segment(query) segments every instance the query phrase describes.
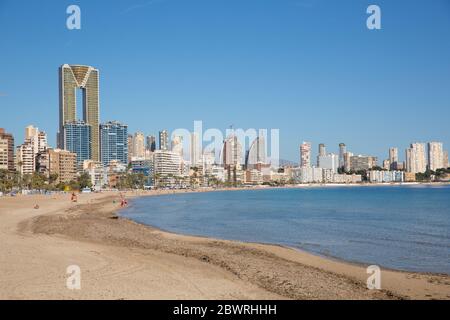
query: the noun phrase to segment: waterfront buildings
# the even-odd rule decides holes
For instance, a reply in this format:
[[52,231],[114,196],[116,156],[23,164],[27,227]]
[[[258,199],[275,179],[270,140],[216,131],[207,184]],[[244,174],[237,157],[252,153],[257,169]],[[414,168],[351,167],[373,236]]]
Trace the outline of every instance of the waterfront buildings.
[[182,159],[179,154],[170,151],[162,150],[156,150],[153,154],[154,162],[154,166],[155,184],[160,185],[173,185],[175,182],[175,177],[181,176],[182,172]]
[[400,182],[404,182],[405,180],[404,172],[402,171],[395,171],[397,170],[392,171],[370,170],[372,171],[368,171],[368,181],[374,183],[387,183]]
[[0,169],[2,169],[12,171],[15,169],[14,156],[14,138],[12,134],[6,132],[4,128],[0,128]]
[[163,130],[159,132],[159,150],[168,151],[169,149],[169,135],[167,130]]
[[311,143],[309,142],[303,142],[300,146],[300,167],[304,168],[312,166],[311,165]]
[[89,176],[91,180],[91,184],[93,189],[96,190],[100,190],[108,185],[108,181],[107,168],[103,166],[102,162],[90,160],[85,160],[83,163],[83,172],[87,173]]
[[74,144],[66,134],[66,123],[77,123],[77,91],[81,90],[82,95],[83,115],[83,120],[85,124],[90,126],[90,137],[89,141],[79,141],[75,143],[85,146],[89,144],[89,151],[83,154],[89,154],[89,159],[96,161],[100,161],[99,102],[99,71],[93,67],[89,66],[64,64],[59,69],[59,97],[60,101],[59,108],[59,118],[58,147],[62,149],[71,150],[70,144]]
[[406,149],[406,171],[413,173],[422,173],[426,171],[427,163],[426,158],[425,143],[412,143],[408,149]]
[[111,121],[100,125],[100,136],[101,161],[105,167],[112,161],[116,160],[120,161],[126,165],[128,161],[128,126],[120,123],[116,121]]
[[441,142],[429,142],[428,145],[428,168],[433,171],[436,171],[437,169],[446,168],[446,165],[444,165],[444,156],[443,143]]
[[64,137],[65,141],[64,142],[65,150],[75,153],[77,156],[77,164],[79,168],[81,168],[85,160],[90,160],[93,158],[91,153],[92,149],[91,147],[92,135],[92,126],[88,124],[81,120],[77,120],[79,121],[66,122],[63,127]]

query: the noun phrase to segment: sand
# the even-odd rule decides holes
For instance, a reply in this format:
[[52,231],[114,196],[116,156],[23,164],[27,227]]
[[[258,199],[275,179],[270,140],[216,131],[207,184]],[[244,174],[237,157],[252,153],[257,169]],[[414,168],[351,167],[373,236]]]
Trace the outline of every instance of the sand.
[[[450,299],[450,277],[446,275],[427,274],[382,270],[382,290],[367,290],[366,285],[366,267],[327,259],[289,248],[267,245],[219,240],[173,234],[135,223],[118,217],[115,213],[119,208],[118,193],[111,192],[98,194],[81,194],[77,203],[70,203],[70,195],[0,197],[0,299]],[[78,265],[81,269],[81,290],[69,290],[66,286],[66,268],[71,265]],[[127,197],[158,194],[162,192],[128,193]],[[39,204],[39,209],[34,209],[35,204]]]

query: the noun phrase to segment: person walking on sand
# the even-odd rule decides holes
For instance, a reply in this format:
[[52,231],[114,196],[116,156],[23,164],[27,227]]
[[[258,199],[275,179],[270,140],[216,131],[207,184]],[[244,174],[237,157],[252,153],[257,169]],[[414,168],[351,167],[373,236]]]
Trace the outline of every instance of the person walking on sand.
[[71,201],[73,202],[77,202],[77,197],[74,191],[71,196]]

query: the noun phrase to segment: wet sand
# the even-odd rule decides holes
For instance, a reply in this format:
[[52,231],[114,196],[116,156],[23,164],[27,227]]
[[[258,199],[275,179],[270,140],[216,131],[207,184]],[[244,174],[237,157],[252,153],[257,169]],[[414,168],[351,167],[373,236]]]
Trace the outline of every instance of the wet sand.
[[[427,274],[382,270],[382,290],[367,290],[366,285],[366,267],[324,258],[284,247],[179,235],[165,232],[118,217],[115,212],[119,209],[119,194],[112,192],[98,194],[83,194],[78,196],[78,203],[70,203],[70,195],[0,197],[0,299],[450,299],[450,277],[446,275]],[[70,265],[78,265],[81,269],[81,290],[69,290],[66,286],[66,268]],[[126,194],[128,198],[164,193],[162,190]],[[39,203],[39,209],[32,208]]]

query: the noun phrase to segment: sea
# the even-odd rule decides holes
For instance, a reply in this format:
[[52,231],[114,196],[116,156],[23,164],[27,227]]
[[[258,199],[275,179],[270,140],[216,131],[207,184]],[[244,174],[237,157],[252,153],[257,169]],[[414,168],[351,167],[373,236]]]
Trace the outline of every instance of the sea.
[[274,244],[295,248],[318,255],[360,264],[375,265],[386,268],[399,270],[450,274],[450,185],[387,185],[385,186],[337,186],[267,189],[174,194],[138,198],[131,201],[130,206],[121,211],[121,216],[174,233],[203,236],[221,239]]

